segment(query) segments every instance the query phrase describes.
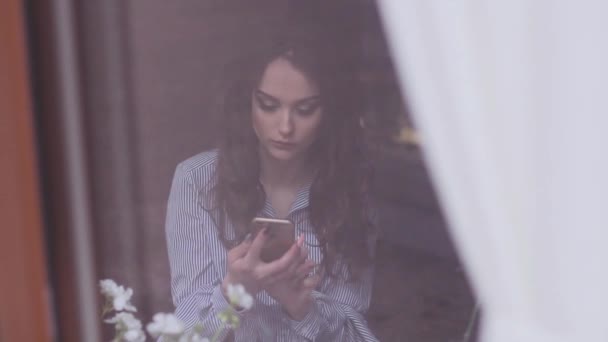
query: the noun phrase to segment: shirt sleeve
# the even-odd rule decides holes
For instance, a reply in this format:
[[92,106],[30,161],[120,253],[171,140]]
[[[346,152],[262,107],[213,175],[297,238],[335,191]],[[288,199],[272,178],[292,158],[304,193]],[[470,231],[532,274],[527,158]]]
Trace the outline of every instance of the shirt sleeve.
[[[173,301],[176,308],[175,315],[185,323],[188,330],[198,324],[202,324],[204,335],[212,335],[221,328],[223,330],[218,339],[220,341],[224,340],[229,331],[223,328],[223,324],[217,315],[230,307],[221,290],[221,280],[213,266],[211,253],[209,247],[209,238],[212,234],[215,224],[207,211],[203,209],[200,203],[199,192],[193,180],[191,173],[184,170],[183,165],[178,165],[173,180],[167,207],[166,228],[166,235],[171,275],[171,288]],[[242,321],[245,312],[238,310],[237,314]]]
[[367,324],[363,315],[369,307],[373,280],[373,269],[371,268],[362,274],[357,281],[345,281],[340,277],[325,279],[321,292],[313,291],[314,304],[308,314],[300,321],[290,320],[291,325],[297,334],[311,341],[377,341]]

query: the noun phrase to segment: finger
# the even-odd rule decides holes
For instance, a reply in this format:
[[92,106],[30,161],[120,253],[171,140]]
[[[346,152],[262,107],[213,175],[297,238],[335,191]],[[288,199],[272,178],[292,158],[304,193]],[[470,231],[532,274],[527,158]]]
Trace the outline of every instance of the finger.
[[297,245],[299,250],[298,255],[294,262],[289,266],[287,272],[291,273],[292,275],[295,274],[297,269],[307,261],[308,255],[308,251],[306,247],[297,242],[296,245]]
[[264,282],[265,284],[270,285],[285,281],[289,283],[289,285],[295,289],[298,289],[302,287],[302,282],[305,278],[309,276],[312,270],[315,266],[315,263],[311,260],[307,260],[305,263],[299,266],[292,272],[286,271],[271,275],[266,278]]
[[304,235],[302,234],[296,239],[295,243],[299,248],[301,253],[300,254],[301,257],[305,259],[308,254],[308,248],[304,245],[305,241]]
[[277,281],[284,281],[282,280],[292,281],[296,277],[298,268],[303,264],[298,257],[292,262],[286,270],[277,274]]
[[266,241],[267,232],[267,228],[264,228],[260,230],[259,231],[252,242],[250,247],[245,257],[250,260],[259,260],[260,258],[261,251]]
[[296,270],[292,280],[294,287],[299,288],[305,278],[307,278],[310,274],[315,265],[311,260],[307,260],[305,263],[298,267],[298,269]]
[[314,275],[304,279],[302,282],[302,288],[311,291],[315,289],[319,284],[322,278],[318,275]]
[[281,272],[272,273],[265,277],[264,282],[265,284],[270,285],[286,281],[290,283],[291,283],[295,276],[295,270],[291,270],[291,272],[289,269]]
[[234,261],[241,258],[245,256],[250,248],[251,244],[251,240],[245,240],[235,247],[231,249],[228,253],[228,260],[230,261]]
[[315,263],[311,260],[306,260],[306,262],[299,266],[296,271],[295,274],[297,276],[304,276],[304,277],[309,275],[315,266]]
[[292,263],[289,267],[289,271],[292,273],[295,273],[296,269],[306,261],[308,257],[308,249],[307,247],[303,245],[304,241],[304,236],[300,234],[300,237],[296,240],[296,244],[299,250],[298,256],[295,261],[296,262]]
[[301,258],[301,248],[295,242],[286,253],[277,260],[278,263],[283,265],[285,270],[291,268],[295,269],[299,263]]
[[314,266],[314,262],[312,260],[308,259],[308,250],[304,247],[300,247],[300,255],[298,256],[298,260],[290,266],[289,271],[290,272],[295,276],[302,272],[301,270],[302,268],[306,268]]
[[300,264],[304,263],[308,258],[308,254],[309,252],[307,247],[305,246],[301,246],[300,249]]
[[276,275],[285,271],[290,267],[290,265],[297,261],[300,252],[298,247],[295,242],[286,253],[282,257],[277,260],[270,263],[266,264],[261,267],[261,272],[267,276]]

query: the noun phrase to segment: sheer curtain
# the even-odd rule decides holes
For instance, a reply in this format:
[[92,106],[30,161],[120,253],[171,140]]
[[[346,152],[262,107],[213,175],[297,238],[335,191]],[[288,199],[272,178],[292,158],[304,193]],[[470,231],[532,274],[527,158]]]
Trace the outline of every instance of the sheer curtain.
[[608,341],[608,326],[605,322],[608,299],[608,143],[608,1],[533,1],[525,0],[495,1],[383,0],[378,2],[404,92],[421,133],[424,149],[459,251],[466,265],[484,313],[482,341],[534,341]]

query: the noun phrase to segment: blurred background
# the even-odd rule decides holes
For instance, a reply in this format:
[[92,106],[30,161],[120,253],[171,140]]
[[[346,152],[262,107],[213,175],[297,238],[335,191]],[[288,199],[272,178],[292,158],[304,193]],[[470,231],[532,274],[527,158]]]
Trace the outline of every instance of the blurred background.
[[[11,33],[23,42],[6,46],[3,54],[17,57],[1,61],[3,70],[20,66],[24,73],[2,80],[10,88],[17,79],[24,82],[20,92],[28,99],[20,111],[9,111],[5,100],[2,116],[14,121],[30,118],[24,132],[31,131],[31,167],[36,170],[29,181],[35,185],[32,202],[40,206],[40,223],[31,226],[40,228],[44,261],[38,267],[47,296],[41,300],[49,305],[49,341],[109,340],[112,334],[98,326],[97,280],[110,278],[135,290],[134,302],[142,319],[147,322],[155,312],[172,311],[164,230],[165,209],[172,175],[178,162],[214,146],[217,136],[217,115],[223,84],[232,59],[253,50],[292,11],[320,16],[352,42],[361,64],[360,77],[367,90],[366,132],[377,159],[373,197],[380,211],[381,238],[377,250],[375,290],[367,320],[381,341],[462,341],[475,305],[465,274],[452,245],[422,158],[424,143],[409,118],[406,101],[402,99],[374,0],[329,1],[245,0],[186,0],[172,2],[158,0],[52,1],[6,1],[13,11],[0,11],[1,20],[14,19]],[[2,158],[3,169],[11,164],[11,160]],[[2,231],[18,228],[5,226]],[[3,327],[0,334],[11,332]]]

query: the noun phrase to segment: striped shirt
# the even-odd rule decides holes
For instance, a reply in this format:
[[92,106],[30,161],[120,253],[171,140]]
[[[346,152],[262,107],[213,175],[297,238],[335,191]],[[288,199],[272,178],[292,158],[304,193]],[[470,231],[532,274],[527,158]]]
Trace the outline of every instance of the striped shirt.
[[[221,283],[227,272],[227,251],[220,240],[213,215],[206,204],[210,200],[214,172],[217,162],[217,150],[199,154],[179,164],[175,173],[169,198],[166,222],[166,234],[171,272],[171,289],[177,317],[184,321],[189,329],[196,324],[202,324],[206,334],[211,335],[223,327],[217,315],[230,306],[221,291]],[[257,294],[252,309],[238,312],[241,324],[233,334],[236,341],[376,341],[363,316],[369,306],[372,286],[373,269],[369,268],[356,282],[345,282],[342,277],[324,277],[312,294],[314,300],[312,308],[302,321],[292,320],[277,302],[265,290]],[[296,236],[303,234],[309,250],[309,258],[317,264],[321,263],[321,252],[307,212],[310,183],[298,192],[287,217],[296,224]],[[271,204],[267,201],[258,216],[271,218],[275,216]],[[234,232],[230,223],[226,221],[227,237],[234,237]],[[227,328],[220,335],[220,341],[227,337]],[[338,269],[347,272],[343,264],[337,264]]]

